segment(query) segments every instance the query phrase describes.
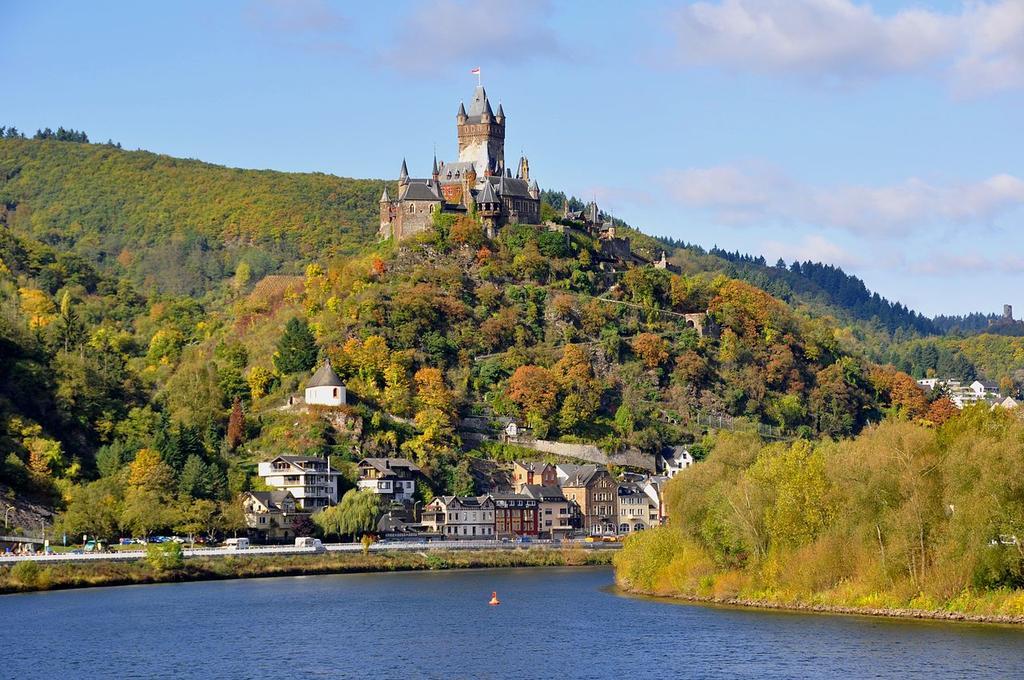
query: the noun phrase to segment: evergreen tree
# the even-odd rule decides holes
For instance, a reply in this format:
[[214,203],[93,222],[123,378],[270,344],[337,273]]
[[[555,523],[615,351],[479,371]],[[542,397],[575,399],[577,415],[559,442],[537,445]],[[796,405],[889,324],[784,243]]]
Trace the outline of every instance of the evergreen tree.
[[285,330],[277,345],[277,351],[273,359],[275,366],[281,374],[286,374],[310,371],[315,365],[318,352],[312,332],[304,319],[293,317],[286,325]]

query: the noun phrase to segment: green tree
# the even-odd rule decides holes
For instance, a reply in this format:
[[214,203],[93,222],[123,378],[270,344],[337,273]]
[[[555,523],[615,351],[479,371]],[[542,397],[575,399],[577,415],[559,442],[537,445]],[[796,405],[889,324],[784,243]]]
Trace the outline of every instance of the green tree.
[[310,371],[315,365],[318,352],[314,337],[309,325],[305,320],[298,317],[294,317],[287,322],[284,332],[277,344],[277,350],[273,358],[275,366],[280,373],[286,374]]
[[351,489],[346,493],[338,504],[315,514],[312,519],[326,534],[347,537],[356,537],[375,531],[377,522],[381,513],[381,501],[379,495],[368,490]]

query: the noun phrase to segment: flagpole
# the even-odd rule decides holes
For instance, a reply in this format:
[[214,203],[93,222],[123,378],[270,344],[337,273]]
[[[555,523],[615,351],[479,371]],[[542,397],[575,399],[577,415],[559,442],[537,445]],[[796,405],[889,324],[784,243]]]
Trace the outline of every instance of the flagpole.
[[478,68],[477,70],[478,82],[478,87],[482,85],[481,78],[481,69]]

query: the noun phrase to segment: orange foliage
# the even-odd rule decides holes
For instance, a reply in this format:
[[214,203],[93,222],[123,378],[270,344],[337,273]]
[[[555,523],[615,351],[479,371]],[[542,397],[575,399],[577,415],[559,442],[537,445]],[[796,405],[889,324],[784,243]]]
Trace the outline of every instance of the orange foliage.
[[556,404],[557,394],[557,383],[551,371],[540,366],[532,365],[525,365],[517,368],[509,380],[508,387],[508,397],[521,406],[525,412],[543,416],[552,412]]
[[661,338],[657,335],[652,333],[640,333],[631,342],[631,346],[635,354],[640,357],[646,368],[653,369],[662,365],[669,357],[666,341]]

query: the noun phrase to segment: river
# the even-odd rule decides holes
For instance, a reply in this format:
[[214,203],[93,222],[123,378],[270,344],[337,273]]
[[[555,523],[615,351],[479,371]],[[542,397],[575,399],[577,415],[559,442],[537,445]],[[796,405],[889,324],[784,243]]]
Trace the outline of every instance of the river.
[[[716,676],[762,678],[933,677],[1018,678],[1024,674],[1024,628],[716,608],[621,596],[614,592],[610,568],[538,568],[296,577],[103,588],[0,596],[0,678],[290,678],[660,678]],[[486,604],[493,589],[503,601],[497,608]]]

